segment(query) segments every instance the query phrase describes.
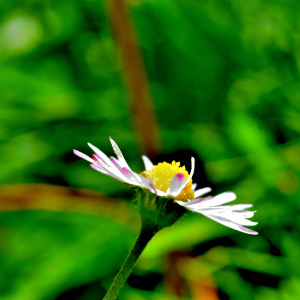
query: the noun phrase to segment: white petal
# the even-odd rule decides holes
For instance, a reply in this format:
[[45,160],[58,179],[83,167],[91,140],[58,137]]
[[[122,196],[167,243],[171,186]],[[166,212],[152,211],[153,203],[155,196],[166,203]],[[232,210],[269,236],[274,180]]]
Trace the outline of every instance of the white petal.
[[143,155],[142,158],[145,166],[145,170],[147,171],[151,169],[152,169],[153,165],[153,164],[147,156]]
[[212,189],[209,187],[204,187],[206,188],[199,189],[194,192],[195,196],[195,198],[199,197],[205,194],[210,192]]
[[128,172],[124,172],[122,166],[120,166],[119,162],[114,157],[110,157],[111,162],[114,164],[114,165],[119,171],[122,175],[129,179],[127,175],[128,175]]
[[160,190],[156,189],[156,194],[161,197],[166,197],[169,195],[164,192]]
[[111,166],[112,165],[110,160],[109,159],[101,150],[89,143],[88,142],[89,147],[93,150],[94,150],[94,151],[101,159],[105,163],[109,166]]
[[[242,225],[253,226],[257,224],[257,222],[253,222],[246,219],[253,216],[255,212],[246,211],[245,209],[240,210],[241,205],[214,206],[205,205],[206,202],[212,202],[213,199],[209,200],[199,198],[189,202],[185,202],[177,201],[177,203],[181,205],[194,212],[200,213],[206,216],[213,216],[213,217],[226,219],[238,224]],[[202,200],[206,200],[204,205]],[[246,205],[242,205],[243,208]],[[194,201],[199,201],[198,203]]]
[[247,219],[243,217],[244,216],[240,214],[233,211],[225,206],[226,207],[216,207],[212,209],[195,210],[195,212],[201,213],[207,215],[213,216],[213,217],[225,219],[241,225],[253,226],[259,224],[256,222],[254,222]]
[[73,152],[74,154],[92,163],[95,163],[95,161],[90,157],[86,155],[81,152],[74,149]]
[[139,187],[143,187],[142,181],[141,180],[138,174],[135,173],[129,169],[125,167],[122,168],[122,173],[128,178],[132,181],[132,185],[139,186]]
[[229,205],[221,206],[217,206],[228,202],[233,201],[236,197],[234,193],[230,192],[226,192],[228,193],[223,193],[215,197],[199,198],[188,202],[176,201],[179,205],[186,207],[189,210],[199,213],[207,217],[224,225],[239,231],[249,234],[259,234],[254,231],[247,228],[243,227],[243,225],[249,226],[253,226],[257,224],[257,222],[253,222],[247,219],[252,217],[255,212],[245,210],[245,209],[253,206],[250,204]]
[[107,172],[97,165],[95,164],[90,164],[91,167],[96,170],[100,172],[113,178],[123,182],[121,179],[114,175]]
[[123,172],[117,168],[117,166],[100,150],[96,147],[89,143],[87,144],[94,150],[97,155],[97,156],[94,157],[97,163],[109,174],[110,174],[120,181],[125,182],[129,184],[134,184],[125,176],[124,176]]
[[142,187],[143,185],[141,180],[138,174],[134,173],[132,170],[125,167],[123,167],[120,165],[118,160],[117,160],[113,157],[110,158],[111,161],[117,169],[120,174],[117,175],[120,176],[124,176],[126,179],[126,181],[128,184]]
[[112,163],[109,165],[105,162],[102,161],[104,160],[99,159],[97,155],[93,155],[93,159],[94,158],[97,165],[104,170],[109,174],[113,174],[113,175],[117,176],[122,179],[123,182],[124,180],[123,176],[116,166]]
[[108,173],[98,165],[94,164],[89,165],[96,170],[102,172],[100,173],[104,173],[106,176]]
[[203,214],[204,215],[209,218],[221,224],[239,231],[249,234],[257,235],[259,233],[257,232],[252,230],[244,227],[243,226],[232,221],[231,220],[220,217],[216,217],[211,215]]
[[144,187],[148,189],[153,193],[157,195],[157,196],[164,197],[168,196],[167,193],[164,192],[156,188],[153,183],[148,174],[148,177],[145,177],[141,175],[139,175],[141,179],[143,182]]
[[171,181],[170,186],[166,193],[171,196],[174,197],[176,197],[181,191],[185,183],[185,178],[184,174],[180,173],[179,173],[175,175],[174,176]]
[[150,178],[149,177],[145,177],[141,175],[139,175],[142,182],[144,188],[145,187],[147,189],[148,189],[153,193],[157,194],[157,190],[154,185]]
[[135,178],[133,172],[125,167],[122,168],[122,173],[127,177],[130,179],[135,181]]
[[89,165],[94,169],[106,175],[109,175],[109,173],[107,172],[102,168],[98,165],[94,163],[94,164]]
[[254,226],[258,224],[258,222],[254,222],[249,220],[245,218],[234,215],[230,220],[238,224],[248,226]]
[[[91,166],[93,168],[102,173],[106,175],[108,175],[120,181],[125,182],[127,181],[122,177],[118,176],[111,168],[109,169],[107,169],[107,165],[99,155],[93,155],[94,159],[76,150],[72,151],[78,156],[92,163]],[[97,149],[97,150],[101,151],[98,149]]]
[[111,162],[112,162],[123,175],[133,181],[132,185],[143,186],[142,183],[142,182],[139,175],[126,167],[122,167],[121,163],[120,162],[117,158],[113,157],[110,157]]
[[255,215],[253,214],[257,211],[251,211],[241,210],[235,211],[237,210],[232,210],[234,213],[244,218],[251,218]]
[[180,193],[182,189],[188,184],[192,177],[194,173],[195,167],[195,161],[194,157],[191,157],[191,170],[190,174],[188,178],[185,182],[180,191]]
[[110,138],[110,141],[112,145],[113,149],[119,160],[121,166],[130,169],[130,168],[127,163],[121,151],[115,142]]
[[122,172],[122,167],[119,163],[114,157],[110,157],[110,160],[119,171]]
[[92,157],[95,162],[99,165],[102,166],[100,165],[106,164],[100,157],[100,156],[96,154],[92,154]]
[[96,154],[94,155],[93,156],[94,160],[96,161],[98,166],[104,170],[107,174],[112,176],[117,179],[121,181],[129,184],[133,184],[130,180],[124,173],[122,169],[116,160],[110,160],[110,165],[103,161],[103,159],[99,157],[100,156]]
[[235,205],[227,205],[227,207],[231,207],[235,209],[233,210],[245,210],[246,208],[250,208],[254,206],[251,204],[237,204]]
[[[186,202],[178,203],[182,206],[184,206],[188,209],[194,211],[194,209],[198,209],[210,208],[210,205],[206,203],[210,201],[214,198],[211,196],[207,196],[209,197],[201,198],[197,198],[193,200]],[[179,202],[181,201],[176,201]]]
[[192,211],[209,213],[210,214],[231,214],[235,217],[240,218],[250,218],[254,216],[255,211],[248,211],[243,209],[239,209],[239,207],[243,207],[248,206],[246,207],[250,207],[253,205],[227,205],[223,206],[207,207],[202,207],[194,205],[190,205],[189,206],[190,202],[186,203],[185,202],[179,205],[184,206],[188,209]]
[[195,190],[197,186],[197,183],[193,183],[195,184],[192,184],[192,189]]
[[149,175],[147,175],[148,182],[149,186],[151,186],[152,189],[156,195],[158,195],[158,191],[154,185],[154,184],[151,179]]
[[[130,169],[121,166],[119,160],[113,157],[110,158],[112,159],[108,159],[106,155],[102,153],[102,157],[100,157],[101,151],[92,145],[90,145],[91,147],[97,154],[93,155],[93,156],[99,167],[103,169],[106,173],[106,174],[111,176],[123,182],[136,186],[144,187],[144,186],[141,179],[139,175],[135,173]],[[96,169],[95,167],[92,168]]]
[[[232,192],[226,192],[221,194],[220,194],[212,198],[208,197],[200,200],[202,200],[202,201],[195,204],[196,207],[197,205],[197,208],[213,207],[227,203],[232,201],[236,199],[236,195]],[[189,202],[189,205],[193,205],[193,204]],[[195,198],[194,202],[196,200]]]

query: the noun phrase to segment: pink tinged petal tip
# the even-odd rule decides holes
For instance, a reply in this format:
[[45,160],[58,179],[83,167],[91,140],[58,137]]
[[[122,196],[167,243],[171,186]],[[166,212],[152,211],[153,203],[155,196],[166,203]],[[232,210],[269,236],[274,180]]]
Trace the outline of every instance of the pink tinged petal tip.
[[245,226],[240,225],[239,228],[240,226],[240,231],[244,232],[245,233],[254,235],[258,235],[259,233],[250,229],[243,227]]
[[[114,157],[110,157],[110,160],[113,164],[125,178],[130,179],[131,176],[127,176],[130,175],[132,175],[132,171],[125,167],[121,168],[123,167],[119,164],[119,160],[118,162]],[[127,183],[132,183],[131,181]]]
[[[126,178],[123,175],[122,170],[119,170],[115,164],[114,163],[112,164],[110,160],[106,157],[107,159],[107,161],[104,160],[106,159],[98,153],[92,155],[93,159],[93,164],[97,163],[95,164],[101,169],[99,170],[91,166],[95,169],[118,180],[124,182],[126,182]],[[92,149],[96,152],[96,148],[97,150],[101,151],[95,147],[94,146],[95,149]]]
[[175,197],[180,193],[184,186],[185,182],[185,178],[184,174],[180,173],[178,173],[172,178],[169,189],[168,188],[167,194],[173,197]]
[[140,183],[139,183],[134,175],[134,173],[129,169],[125,167],[123,167],[122,170],[123,175],[133,181],[135,184],[136,185],[140,186]]
[[177,173],[177,178],[180,182],[181,181],[185,178],[184,174],[180,173],[178,175]]
[[104,163],[108,166],[110,166],[111,165],[109,159],[101,150],[89,143],[88,142],[88,146],[98,155],[96,156],[99,156],[103,162]]
[[122,169],[125,174],[129,176],[130,175],[133,173],[128,169],[124,167]]
[[74,149],[73,152],[74,154],[92,163],[94,163],[94,160],[90,157],[81,152]]
[[122,180],[127,182],[129,184],[137,186],[141,186],[141,182],[142,183],[139,177],[130,169],[126,167],[122,167],[119,161],[113,157],[110,157],[110,160],[117,169],[122,175],[114,174],[116,175],[124,177]]
[[98,155],[97,154],[93,154],[92,157],[95,162],[100,164],[101,165],[106,164],[104,160]]
[[110,157],[110,160],[119,171],[122,171],[122,168],[114,157]]

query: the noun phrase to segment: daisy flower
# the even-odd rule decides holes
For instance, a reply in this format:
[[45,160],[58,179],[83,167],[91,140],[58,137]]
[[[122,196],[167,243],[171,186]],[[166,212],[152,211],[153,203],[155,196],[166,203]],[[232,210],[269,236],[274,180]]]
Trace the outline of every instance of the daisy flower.
[[256,235],[258,233],[243,226],[253,226],[258,223],[247,220],[252,217],[255,212],[245,210],[253,206],[250,204],[242,204],[221,206],[224,204],[232,201],[236,199],[236,195],[232,192],[225,192],[213,197],[212,196],[202,197],[211,191],[211,188],[206,187],[196,190],[197,184],[192,184],[192,178],[195,167],[195,159],[191,157],[191,171],[189,175],[184,166],[180,168],[180,163],[174,161],[170,164],[165,162],[154,165],[146,156],[142,156],[145,167],[145,171],[140,174],[133,172],[128,165],[122,153],[116,143],[110,137],[110,141],[117,158],[112,157],[108,158],[103,152],[94,146],[88,143],[90,147],[95,153],[90,157],[74,149],[74,154],[90,162],[92,168],[102,173],[132,186],[139,187],[144,190],[145,194],[149,201],[156,199],[166,199],[169,203],[171,198],[173,203],[193,212],[199,213],[213,220],[226,226],[245,233]]

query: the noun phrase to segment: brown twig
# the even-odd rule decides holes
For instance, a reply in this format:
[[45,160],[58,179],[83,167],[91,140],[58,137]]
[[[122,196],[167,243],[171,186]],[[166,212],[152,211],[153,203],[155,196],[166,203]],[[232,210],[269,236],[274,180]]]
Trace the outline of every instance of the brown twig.
[[113,30],[121,55],[124,71],[125,82],[128,90],[134,126],[138,134],[139,141],[142,152],[153,160],[159,151],[159,143],[158,128],[152,103],[151,93],[148,85],[146,73],[142,58],[139,49],[135,32],[126,5],[125,0],[107,0],[108,4],[110,18]]

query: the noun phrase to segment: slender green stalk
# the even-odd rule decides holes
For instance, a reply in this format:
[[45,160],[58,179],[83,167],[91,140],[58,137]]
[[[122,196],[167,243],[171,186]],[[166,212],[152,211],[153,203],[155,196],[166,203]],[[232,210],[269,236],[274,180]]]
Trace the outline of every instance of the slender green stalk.
[[160,229],[159,225],[149,224],[143,224],[141,230],[133,247],[120,270],[116,276],[111,286],[107,292],[103,300],[115,300],[124,284],[131,273],[137,260],[147,244],[151,239]]
[[183,215],[186,210],[182,207],[176,204],[168,198],[161,198],[145,189],[139,189],[137,195],[140,217],[141,215],[142,225],[141,230],[133,247],[108,291],[103,300],[115,300],[124,284],[131,273],[137,260],[147,244],[157,232],[165,227],[171,226]]

